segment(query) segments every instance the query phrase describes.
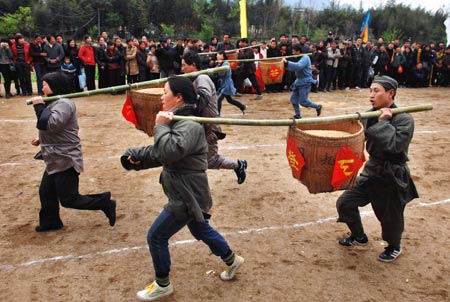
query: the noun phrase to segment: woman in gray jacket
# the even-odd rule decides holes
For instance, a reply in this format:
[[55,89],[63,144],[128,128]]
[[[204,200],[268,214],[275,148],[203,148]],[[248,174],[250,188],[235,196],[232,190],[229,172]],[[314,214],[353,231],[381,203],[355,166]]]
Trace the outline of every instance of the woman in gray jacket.
[[147,240],[152,258],[155,272],[155,281],[137,293],[137,299],[144,301],[152,301],[161,297],[169,295],[174,291],[169,279],[171,263],[168,245],[169,239],[186,225],[191,233],[196,239],[201,240],[208,245],[214,255],[220,256],[226,265],[226,269],[220,274],[221,280],[229,280],[233,279],[238,269],[243,263],[244,259],[233,252],[224,238],[209,223],[209,211],[212,205],[212,201],[206,171],[208,166],[207,157],[208,147],[203,126],[193,121],[173,121],[174,114],[184,116],[195,115],[195,105],[197,98],[193,85],[189,79],[182,77],[172,77],[165,85],[162,100],[164,111],[158,112],[154,132],[154,145],[128,149],[121,158],[122,165],[128,170],[139,170],[163,166],[160,179],[164,192],[168,198],[168,202],[148,231]]
[[[37,127],[39,131],[39,139],[32,140],[32,145],[41,147],[41,151],[36,155],[36,159],[43,159],[46,166],[39,189],[41,208],[39,215],[39,225],[34,229],[38,232],[57,230],[63,227],[59,212],[59,202],[63,207],[84,210],[102,210],[107,217],[111,226],[115,225],[116,213],[116,202],[111,199],[111,192],[106,192],[98,194],[84,195],[79,194],[79,175],[83,170],[83,161],[80,140],[78,133],[78,125],[75,105],[70,99],[62,98],[52,102],[44,104],[42,96],[31,98],[37,117]],[[43,92],[47,96],[68,94],[72,88],[70,79],[61,72],[47,73],[43,78]]]

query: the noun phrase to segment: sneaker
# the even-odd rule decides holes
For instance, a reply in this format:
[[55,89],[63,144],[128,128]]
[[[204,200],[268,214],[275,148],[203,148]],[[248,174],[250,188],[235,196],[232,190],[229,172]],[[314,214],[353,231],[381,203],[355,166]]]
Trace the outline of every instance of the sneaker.
[[242,94],[238,92],[237,92],[233,95],[236,97],[242,97]]
[[233,279],[237,271],[242,265],[244,262],[244,258],[240,256],[236,255],[235,254],[235,258],[233,264],[229,266],[227,265],[226,264],[225,269],[222,273],[221,271],[220,277],[222,280],[227,281]]
[[261,94],[256,96],[255,100],[259,100],[263,99],[263,95]]
[[355,89],[360,90],[361,88],[359,86],[355,86]]
[[237,176],[237,180],[238,184],[242,184],[245,180],[246,179],[246,175],[247,161],[245,160],[239,160],[238,158],[238,168],[235,169],[235,172]]
[[392,262],[397,259],[397,258],[401,253],[401,249],[388,246],[389,247],[386,247],[384,252],[383,252],[378,256],[378,260],[382,262]]
[[317,116],[320,116],[321,114],[322,109],[322,105],[319,105],[317,109],[316,107]]
[[109,221],[110,226],[114,226],[115,225],[116,217],[116,201],[111,199],[110,201],[110,205],[106,208],[102,210],[105,214]]
[[366,235],[364,235],[360,237],[356,237],[351,234],[350,235],[349,237],[342,238],[337,242],[342,246],[347,246],[345,247],[356,246],[363,246],[368,244],[368,239]]
[[299,115],[294,115],[293,118],[296,119],[301,119],[301,116]]
[[156,281],[152,281],[154,282],[147,286],[144,290],[137,292],[137,298],[141,301],[153,301],[165,296],[167,296],[173,293],[173,288],[172,284],[167,285],[169,286],[163,287],[159,286]]

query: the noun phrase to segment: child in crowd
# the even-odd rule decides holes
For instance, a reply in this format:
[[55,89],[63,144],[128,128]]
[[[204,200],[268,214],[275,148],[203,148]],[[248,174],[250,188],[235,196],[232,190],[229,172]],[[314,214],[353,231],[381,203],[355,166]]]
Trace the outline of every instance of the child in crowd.
[[61,65],[61,71],[65,74],[71,79],[72,85],[72,92],[75,91],[77,91],[77,86],[76,88],[77,83],[76,82],[77,70],[75,66],[71,61],[71,60],[70,56],[65,56],[64,61]]

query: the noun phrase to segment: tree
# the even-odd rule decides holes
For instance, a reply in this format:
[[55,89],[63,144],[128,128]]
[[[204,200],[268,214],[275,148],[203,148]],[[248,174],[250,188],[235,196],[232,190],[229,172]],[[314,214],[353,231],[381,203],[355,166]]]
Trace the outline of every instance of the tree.
[[4,35],[8,35],[20,32],[24,34],[31,35],[31,32],[34,31],[34,20],[31,14],[31,7],[19,7],[17,13],[9,13],[2,17],[0,17],[0,33]]

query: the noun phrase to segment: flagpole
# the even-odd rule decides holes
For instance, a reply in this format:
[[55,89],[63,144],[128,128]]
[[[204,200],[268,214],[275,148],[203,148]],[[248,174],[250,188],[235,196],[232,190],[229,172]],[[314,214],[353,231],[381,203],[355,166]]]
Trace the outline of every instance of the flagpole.
[[[175,121],[188,120],[201,123],[216,124],[238,125],[245,126],[288,126],[296,124],[325,124],[338,121],[357,120],[363,119],[376,118],[381,115],[381,110],[374,111],[335,116],[310,118],[294,119],[268,120],[235,119],[223,118],[211,118],[191,116],[178,116],[176,114],[173,118]],[[421,105],[393,108],[392,111],[393,114],[418,112],[432,110],[434,107],[430,104],[421,104]]]
[[246,0],[241,0],[239,1],[240,5],[240,20],[241,34],[241,38],[247,38],[248,34],[247,21],[247,9]]
[[[132,84],[115,86],[111,87],[85,91],[76,93],[70,93],[70,94],[54,96],[43,98],[43,100],[45,103],[57,100],[57,99],[64,98],[72,99],[73,98],[86,97],[99,94],[111,93],[128,90],[135,88],[140,88],[150,86],[167,82],[168,78],[163,78],[149,81],[134,83]],[[220,67],[212,68],[190,73],[178,75],[178,76],[185,77],[189,78],[204,74],[217,73],[223,72],[229,70],[230,66],[222,66]],[[25,101],[28,106],[32,104],[31,98]]]

